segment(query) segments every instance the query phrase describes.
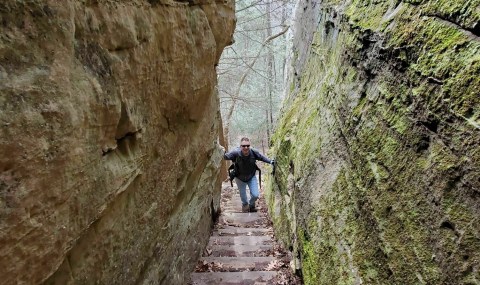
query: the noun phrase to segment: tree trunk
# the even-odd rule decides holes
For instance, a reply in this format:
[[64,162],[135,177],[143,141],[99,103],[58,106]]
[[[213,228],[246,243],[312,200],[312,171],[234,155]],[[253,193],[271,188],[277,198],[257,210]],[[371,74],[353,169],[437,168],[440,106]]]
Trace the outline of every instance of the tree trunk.
[[[267,98],[268,102],[267,109],[267,116],[266,118],[267,122],[266,127],[267,125],[267,142],[270,142],[270,133],[272,132],[273,124],[273,115],[272,117],[273,109],[273,86],[275,81],[275,77],[273,71],[274,56],[272,50],[269,46],[267,56]],[[272,36],[272,28],[271,7],[271,3],[267,1],[266,8],[266,13],[267,27],[266,32],[268,37]]]

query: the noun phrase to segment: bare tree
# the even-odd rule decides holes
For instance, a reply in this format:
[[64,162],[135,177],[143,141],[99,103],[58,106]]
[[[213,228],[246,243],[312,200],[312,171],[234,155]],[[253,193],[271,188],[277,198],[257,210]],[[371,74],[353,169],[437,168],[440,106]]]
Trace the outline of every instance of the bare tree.
[[258,136],[269,141],[273,126],[274,119],[279,109],[283,87],[283,76],[279,77],[275,70],[278,65],[283,72],[285,44],[285,37],[279,37],[286,33],[289,28],[286,24],[288,11],[294,5],[290,0],[246,0],[237,2],[237,28],[235,34],[235,44],[225,50],[217,68],[219,79],[219,93],[225,138],[230,139],[241,133],[251,136]]
[[[268,106],[266,110],[267,141],[270,141],[270,132],[272,131],[273,121],[273,101],[272,97],[273,89],[273,81],[275,78],[273,75],[273,67],[274,57],[272,49],[268,47],[267,66],[267,77],[268,79],[266,83],[267,87],[267,94]],[[268,38],[272,35],[272,29],[271,8],[271,4],[269,1],[266,6],[266,22],[267,28],[266,32]]]
[[232,97],[232,103],[227,113],[226,120],[224,128],[224,134],[227,138],[229,134],[231,120],[236,104],[239,99],[240,90],[246,79],[248,75],[252,69],[258,58],[263,48],[271,41],[287,32],[289,28],[287,25],[282,31],[265,39],[261,47],[258,51],[256,55],[248,65],[248,68],[244,71]]

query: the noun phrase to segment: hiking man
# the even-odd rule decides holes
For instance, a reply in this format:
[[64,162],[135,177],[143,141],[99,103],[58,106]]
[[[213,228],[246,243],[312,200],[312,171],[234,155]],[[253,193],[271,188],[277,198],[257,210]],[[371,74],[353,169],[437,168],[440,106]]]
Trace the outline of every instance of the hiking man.
[[[243,137],[240,142],[240,147],[237,148],[229,152],[224,154],[224,159],[231,160],[235,163],[235,181],[239,189],[242,203],[242,212],[257,212],[255,205],[255,203],[259,196],[258,180],[255,174],[257,169],[256,160],[259,160],[273,165],[275,160],[271,160],[256,150],[252,148],[249,138]],[[250,201],[247,200],[246,188],[248,184],[250,192]]]

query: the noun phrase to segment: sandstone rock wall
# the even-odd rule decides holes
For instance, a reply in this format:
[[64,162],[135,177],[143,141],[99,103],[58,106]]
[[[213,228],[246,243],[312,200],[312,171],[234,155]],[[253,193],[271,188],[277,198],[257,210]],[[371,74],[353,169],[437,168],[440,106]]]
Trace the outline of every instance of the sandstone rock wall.
[[277,233],[298,257],[306,284],[480,284],[480,63],[480,1],[421,1],[362,1],[314,1],[298,2],[294,36],[296,40],[291,63],[292,77],[288,102],[273,141],[278,168],[268,194]]
[[3,2],[0,8],[0,284],[183,284],[208,238],[212,217],[219,204],[219,166],[222,158],[217,143],[220,122],[218,98],[213,91],[216,81],[215,66],[224,47],[231,42],[234,24],[234,2],[229,0],[172,1],[164,0],[83,1],[19,0]]

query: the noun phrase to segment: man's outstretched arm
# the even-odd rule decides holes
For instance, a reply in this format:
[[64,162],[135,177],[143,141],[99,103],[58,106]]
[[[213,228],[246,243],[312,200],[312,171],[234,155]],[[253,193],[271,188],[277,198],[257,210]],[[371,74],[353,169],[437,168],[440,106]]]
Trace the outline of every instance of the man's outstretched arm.
[[234,160],[238,155],[238,150],[236,149],[233,150],[229,152],[226,152],[224,155],[224,159],[227,160]]

